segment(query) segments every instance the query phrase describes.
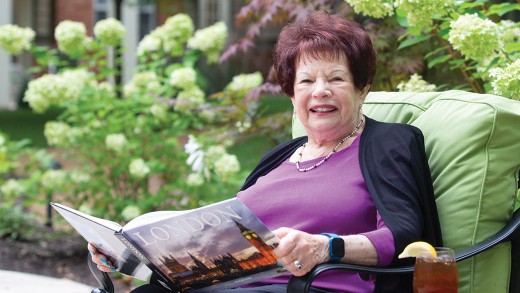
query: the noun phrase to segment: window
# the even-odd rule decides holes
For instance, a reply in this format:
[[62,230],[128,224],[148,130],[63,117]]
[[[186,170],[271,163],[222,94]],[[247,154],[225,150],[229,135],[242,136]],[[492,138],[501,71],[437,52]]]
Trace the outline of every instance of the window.
[[[156,5],[144,0],[139,0],[138,4],[139,10],[138,19],[134,20],[138,22],[139,31],[134,33],[138,33],[138,39],[141,39],[153,29],[156,25]],[[115,2],[112,0],[94,0],[94,23],[98,21],[106,18],[115,16],[117,7],[113,7],[114,11],[110,11],[111,9],[110,5]]]
[[152,30],[155,28],[156,24],[156,5],[154,4],[142,4],[143,0],[140,0],[139,11],[139,39],[141,39],[146,35]]
[[100,20],[104,19],[108,17],[108,13],[109,9],[108,2],[107,0],[95,0],[94,3],[94,23],[95,23]]

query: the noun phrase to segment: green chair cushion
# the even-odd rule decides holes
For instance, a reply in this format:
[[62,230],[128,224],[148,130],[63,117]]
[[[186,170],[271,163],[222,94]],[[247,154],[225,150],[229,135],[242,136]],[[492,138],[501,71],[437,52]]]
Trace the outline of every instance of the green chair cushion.
[[[367,116],[380,121],[406,123],[416,126],[423,131],[434,187],[445,246],[456,249],[470,246],[489,237],[505,225],[511,217],[515,206],[520,158],[520,102],[492,95],[475,94],[462,91],[418,93],[370,92],[363,106],[363,111]],[[459,292],[508,292],[511,266],[511,243],[503,243],[486,252],[458,264],[460,283]],[[303,127],[296,119],[293,129],[293,137],[304,135]]]

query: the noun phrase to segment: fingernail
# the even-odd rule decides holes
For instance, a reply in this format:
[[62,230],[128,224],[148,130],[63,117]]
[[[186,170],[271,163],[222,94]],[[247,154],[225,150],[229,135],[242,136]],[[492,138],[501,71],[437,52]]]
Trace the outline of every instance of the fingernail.
[[93,256],[95,255],[94,251],[89,249],[90,254]]
[[111,266],[107,261],[106,259],[102,258],[101,261],[105,266],[110,268]]
[[111,268],[112,273],[113,272],[116,272],[116,269],[115,268]]

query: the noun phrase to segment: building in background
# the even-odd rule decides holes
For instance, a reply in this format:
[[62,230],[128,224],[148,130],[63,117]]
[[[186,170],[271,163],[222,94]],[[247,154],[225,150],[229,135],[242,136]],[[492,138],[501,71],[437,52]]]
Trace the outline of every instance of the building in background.
[[[136,53],[135,49],[140,40],[153,29],[164,22],[168,17],[180,12],[189,14],[194,21],[197,28],[205,27],[219,21],[225,22],[229,30],[229,41],[233,41],[243,34],[244,28],[234,28],[234,17],[244,3],[244,0],[0,0],[0,25],[12,23],[24,27],[31,27],[37,34],[35,42],[39,45],[55,47],[54,30],[58,23],[64,20],[71,20],[83,22],[87,28],[88,33],[91,37],[95,21],[110,17],[114,17],[120,19],[127,30],[124,45],[126,49],[122,56],[123,62],[121,66],[123,84],[130,79],[136,64]],[[0,50],[0,109],[16,109],[20,102],[27,83],[31,78],[27,71],[32,65],[31,55],[26,54],[16,57],[11,56]],[[248,55],[239,56],[206,72],[213,73],[208,78],[212,81],[215,88],[221,87],[223,83],[228,82],[231,76],[240,72],[250,72],[259,70],[266,74],[271,62],[271,49],[276,39],[277,31],[271,31],[262,37],[263,46]],[[256,58],[251,58],[252,53]],[[215,70],[221,71],[215,74]]]

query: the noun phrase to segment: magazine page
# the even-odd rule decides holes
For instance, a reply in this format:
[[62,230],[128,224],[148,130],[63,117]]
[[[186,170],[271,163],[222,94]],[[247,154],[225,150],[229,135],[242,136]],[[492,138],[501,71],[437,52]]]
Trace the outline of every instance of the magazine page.
[[221,289],[236,287],[263,279],[287,273],[285,269],[279,265],[273,253],[273,249],[278,245],[279,239],[244,205],[235,198],[193,210],[140,227],[123,227],[123,233],[149,260],[183,292],[194,290],[208,292]]
[[122,243],[114,233],[121,231],[121,226],[114,222],[95,217],[89,215],[63,205],[56,203],[50,203],[83,237],[87,242],[91,243],[99,250],[109,257],[119,272],[144,281],[148,280],[151,275],[151,270],[138,259],[125,244]]

